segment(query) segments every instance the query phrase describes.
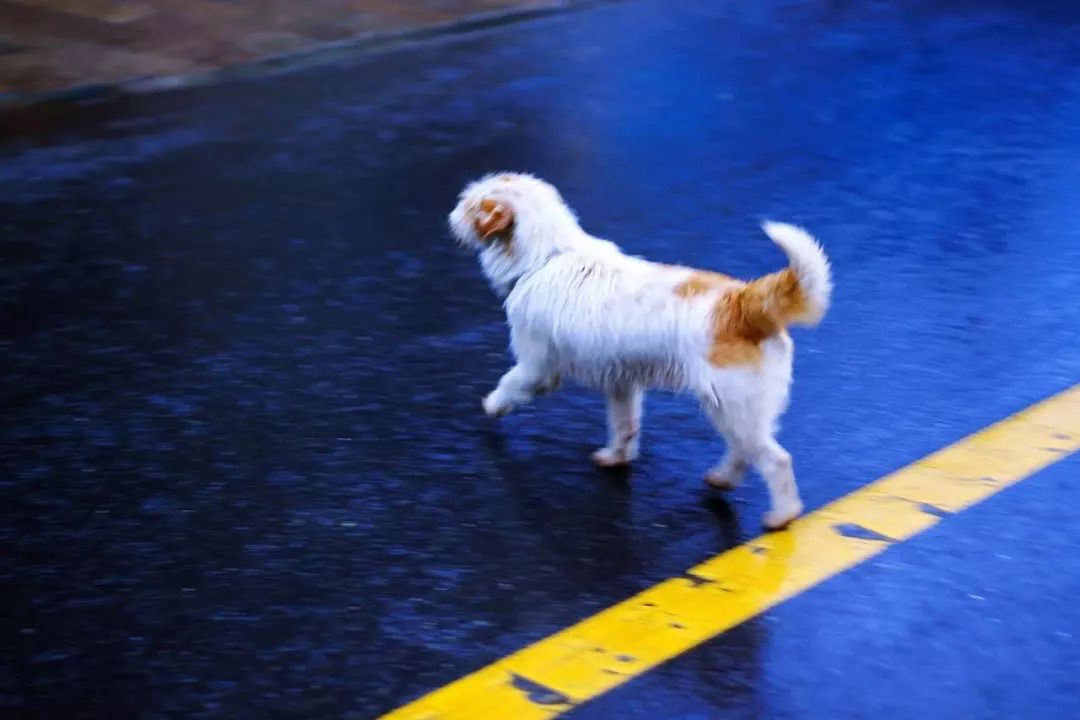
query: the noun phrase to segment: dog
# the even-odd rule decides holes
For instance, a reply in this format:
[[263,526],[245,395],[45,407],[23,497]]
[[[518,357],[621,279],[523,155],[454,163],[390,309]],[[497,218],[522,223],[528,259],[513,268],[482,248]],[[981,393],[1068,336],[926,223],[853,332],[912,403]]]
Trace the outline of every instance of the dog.
[[694,393],[728,448],[706,477],[707,484],[722,489],[735,489],[750,466],[757,470],[767,485],[771,505],[762,522],[770,531],[786,527],[803,509],[790,455],[775,439],[778,419],[786,408],[792,379],[793,342],[786,329],[793,325],[814,326],[822,320],[829,306],[832,289],[830,263],[818,242],[803,229],[777,222],[763,222],[762,229],[788,256],[788,268],[745,282],[719,273],[657,263],[623,253],[615,243],[587,234],[554,186],[529,174],[497,173],[471,183],[462,192],[448,219],[451,232],[461,244],[477,252],[485,278],[504,301],[516,363],[481,402],[485,413],[495,418],[557,387],[565,376],[606,393],[608,443],[591,456],[597,466],[624,466],[638,456],[644,392],[652,388]]

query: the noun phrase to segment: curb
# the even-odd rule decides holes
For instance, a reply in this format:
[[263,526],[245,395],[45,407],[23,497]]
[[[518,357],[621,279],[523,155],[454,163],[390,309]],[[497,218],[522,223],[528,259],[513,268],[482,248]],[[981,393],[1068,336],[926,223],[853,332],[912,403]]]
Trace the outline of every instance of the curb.
[[270,55],[252,61],[189,74],[136,77],[113,82],[93,83],[34,93],[0,93],[0,112],[25,109],[44,104],[101,101],[124,96],[163,92],[285,73],[425,41],[462,36],[475,32],[616,3],[624,0],[558,0],[546,6],[518,9],[499,10],[471,15],[462,19],[394,32],[363,34],[294,51]]

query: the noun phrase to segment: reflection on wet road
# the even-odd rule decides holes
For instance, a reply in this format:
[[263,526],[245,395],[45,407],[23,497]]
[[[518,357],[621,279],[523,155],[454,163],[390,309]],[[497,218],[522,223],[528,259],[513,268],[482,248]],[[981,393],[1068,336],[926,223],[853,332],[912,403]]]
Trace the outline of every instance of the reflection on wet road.
[[787,531],[763,535],[689,569],[561,632],[540,641],[387,715],[387,720],[462,719],[481,717],[548,718],[567,713],[796,595],[870,559],[1080,450],[1080,389],[1079,385],[887,476],[796,521]]

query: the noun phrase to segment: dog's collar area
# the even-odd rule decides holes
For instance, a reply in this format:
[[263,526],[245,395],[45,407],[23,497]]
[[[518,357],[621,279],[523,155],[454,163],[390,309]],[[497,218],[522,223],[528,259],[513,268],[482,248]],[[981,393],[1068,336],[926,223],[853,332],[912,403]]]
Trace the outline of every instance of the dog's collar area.
[[520,282],[532,276],[553,259],[565,253],[565,250],[552,252],[538,267],[506,282],[501,285],[499,289],[502,290],[502,297],[508,297]]
[[504,284],[502,295],[504,298],[509,296],[513,291],[521,280],[531,277],[536,271],[534,270],[511,280]]

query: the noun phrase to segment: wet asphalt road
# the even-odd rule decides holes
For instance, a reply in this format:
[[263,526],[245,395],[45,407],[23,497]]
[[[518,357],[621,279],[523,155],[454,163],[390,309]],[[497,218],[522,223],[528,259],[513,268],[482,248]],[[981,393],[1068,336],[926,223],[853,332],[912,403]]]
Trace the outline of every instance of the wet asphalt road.
[[[528,169],[555,181],[590,229],[647,256],[751,276],[778,267],[783,259],[753,228],[762,216],[803,223],[822,239],[836,267],[835,307],[821,329],[797,334],[796,388],[782,438],[794,455],[808,507],[816,507],[1080,379],[1080,15],[1065,2],[725,2],[689,9],[658,1],[623,3],[250,82],[11,118],[0,151],[0,334],[4,669],[0,697],[5,718],[373,717],[756,534],[765,491],[751,482],[726,501],[703,490],[699,478],[722,449],[691,401],[658,395],[648,399],[643,460],[623,478],[592,470],[586,454],[603,440],[601,401],[573,387],[497,423],[482,417],[478,401],[508,364],[501,312],[474,263],[448,240],[443,220],[463,182],[489,169]],[[571,714],[578,718],[1016,717],[1037,706],[1042,718],[1071,718],[1080,675],[1080,536],[1076,457]]]

